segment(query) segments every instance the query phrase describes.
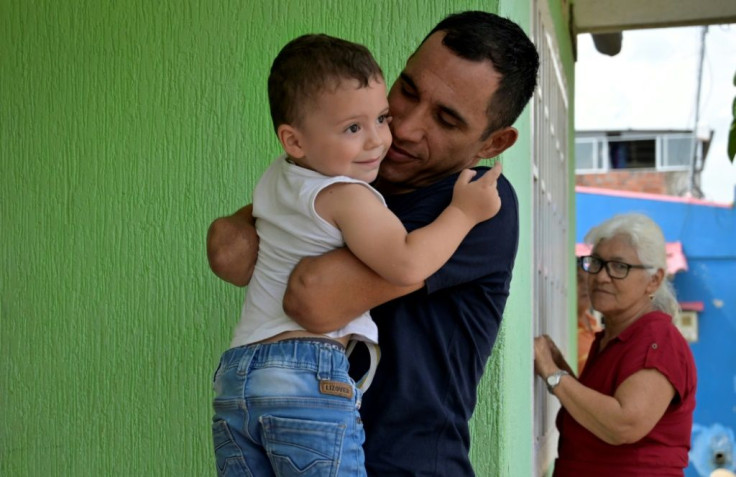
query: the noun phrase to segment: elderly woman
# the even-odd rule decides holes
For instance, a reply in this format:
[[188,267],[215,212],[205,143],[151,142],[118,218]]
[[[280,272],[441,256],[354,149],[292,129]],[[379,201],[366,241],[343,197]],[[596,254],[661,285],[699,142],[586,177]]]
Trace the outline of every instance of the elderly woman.
[[535,372],[546,381],[549,391],[558,398],[562,406],[556,420],[560,436],[554,476],[682,476],[687,465],[696,389],[696,370],[689,346],[672,322],[672,318],[679,310],[670,283],[665,279],[666,261],[665,242],[661,230],[650,218],[639,214],[624,214],[612,218],[591,230],[584,239],[593,246],[591,255],[582,258],[580,265],[587,274],[587,285],[593,308],[603,314],[605,328],[595,336],[583,373],[576,379],[558,349],[548,336],[536,337],[535,342]]

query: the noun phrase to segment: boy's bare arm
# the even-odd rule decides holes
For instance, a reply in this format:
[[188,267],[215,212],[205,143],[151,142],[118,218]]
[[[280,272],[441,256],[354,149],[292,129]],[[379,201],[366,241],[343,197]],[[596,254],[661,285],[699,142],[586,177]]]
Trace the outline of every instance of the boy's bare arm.
[[254,269],[257,257],[259,240],[255,228],[255,223],[252,213],[252,205],[247,205],[229,216],[218,218],[209,227],[207,237],[207,252],[210,268],[217,276],[223,280],[238,286],[244,286],[248,284]]
[[359,260],[347,248],[341,248],[321,256],[302,259],[292,272],[284,299],[284,311],[308,331],[316,333],[325,333],[341,328],[365,311],[391,300],[410,293],[423,287],[423,283],[406,286],[396,286],[383,279]]
[[320,216],[336,225],[340,230],[347,245],[355,256],[386,280],[400,286],[407,286],[423,281],[438,270],[449,259],[466,236],[475,225],[494,216],[500,208],[500,198],[496,187],[500,164],[476,181],[471,181],[475,171],[466,170],[461,173],[455,185],[452,202],[432,223],[408,233],[398,218],[392,213],[364,186],[347,183],[335,184],[323,190],[316,199],[315,206]]
[[[464,171],[456,184],[452,204],[440,219],[425,227],[408,234],[400,221],[365,188],[355,184],[338,184],[321,192],[315,205],[320,215],[340,228],[349,249],[340,249],[321,256],[303,259],[292,272],[284,300],[284,311],[309,331],[321,333],[337,330],[368,309],[422,288],[425,280],[449,258],[470,229],[477,223],[496,214],[502,205],[495,185],[502,168],[499,164],[477,181],[471,183],[472,171]],[[416,271],[406,274],[403,268],[414,267]],[[405,277],[418,277],[413,283]],[[415,240],[407,240],[412,234]],[[435,263],[428,267],[425,262]]]

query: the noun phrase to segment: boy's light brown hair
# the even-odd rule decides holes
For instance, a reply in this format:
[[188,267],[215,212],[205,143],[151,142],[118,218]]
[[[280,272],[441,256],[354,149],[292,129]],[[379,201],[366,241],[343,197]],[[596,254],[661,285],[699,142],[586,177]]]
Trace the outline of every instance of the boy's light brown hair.
[[280,124],[298,125],[310,103],[325,90],[337,88],[341,81],[353,79],[358,81],[360,87],[367,87],[371,81],[383,81],[383,72],[367,48],[359,44],[322,34],[309,34],[298,37],[285,45],[273,62],[268,80],[268,90],[270,109],[274,128],[277,132]]

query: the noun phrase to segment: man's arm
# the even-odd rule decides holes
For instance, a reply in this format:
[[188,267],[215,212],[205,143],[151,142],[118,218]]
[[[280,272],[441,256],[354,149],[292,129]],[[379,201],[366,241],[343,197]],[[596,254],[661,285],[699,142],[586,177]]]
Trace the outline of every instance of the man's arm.
[[362,313],[374,307],[422,288],[423,283],[406,286],[391,285],[359,260],[347,248],[341,248],[321,256],[302,259],[291,274],[284,300],[284,311],[298,323],[310,332],[324,333],[336,330],[344,326]]
[[247,205],[229,216],[218,218],[210,225],[207,235],[207,252],[210,268],[218,277],[225,281],[241,287],[248,284],[254,269],[257,258],[259,240],[254,226],[255,222],[252,213],[252,205]]

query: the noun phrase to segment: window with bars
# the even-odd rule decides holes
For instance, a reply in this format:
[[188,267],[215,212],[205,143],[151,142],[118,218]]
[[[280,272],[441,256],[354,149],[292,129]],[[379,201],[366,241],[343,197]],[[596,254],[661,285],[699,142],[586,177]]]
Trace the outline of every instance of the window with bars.
[[[553,34],[552,20],[547,8],[547,2],[535,2],[532,36],[540,55],[539,84],[534,96],[532,113],[533,117],[533,256],[534,276],[533,285],[534,335],[549,334],[569,358],[567,337],[568,317],[568,277],[569,261],[574,258],[568,256],[569,244],[569,153],[568,140],[569,128],[567,82]],[[535,453],[537,474],[542,475],[552,462],[556,454],[557,434],[554,422],[559,406],[557,400],[549,395],[543,382],[539,379],[534,379],[534,413]]]
[[593,173],[601,173],[617,169],[653,169],[661,171],[685,171],[690,169],[693,159],[699,164],[702,158],[703,141],[697,139],[693,133],[631,133],[624,135],[613,135],[602,132],[596,135],[587,135],[576,137],[575,142],[575,155],[576,173],[580,174]]

